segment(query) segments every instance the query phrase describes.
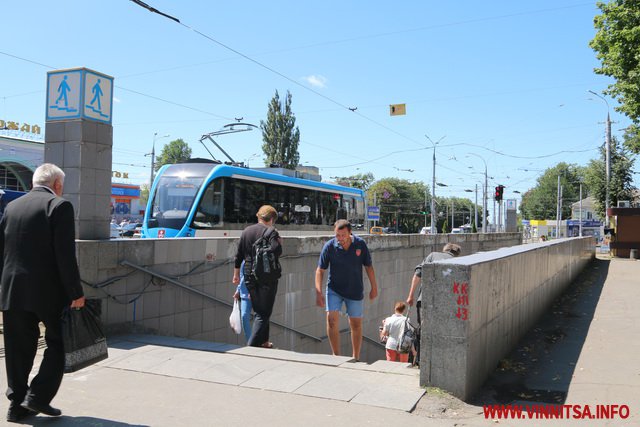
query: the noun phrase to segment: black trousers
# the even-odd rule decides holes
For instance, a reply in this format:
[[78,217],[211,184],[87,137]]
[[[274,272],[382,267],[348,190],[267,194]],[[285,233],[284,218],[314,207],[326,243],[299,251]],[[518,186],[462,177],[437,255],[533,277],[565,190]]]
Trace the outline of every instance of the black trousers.
[[[20,310],[9,310],[3,312],[3,330],[5,346],[5,360],[8,386],[6,394],[12,405],[19,405],[26,398],[45,405],[49,404],[56,394],[62,381],[64,368],[64,354],[61,318],[61,314],[41,314]],[[38,324],[41,320],[46,327],[45,338],[47,347],[37,374],[29,386],[28,381],[36,353],[40,332]]]
[[417,301],[416,303],[417,315],[417,323],[418,321],[417,330],[417,335],[414,344],[416,351],[415,359],[415,363],[418,363],[420,360],[420,347],[421,325],[421,301]]
[[251,337],[246,345],[258,347],[269,341],[270,317],[272,313],[277,291],[277,282],[269,284],[264,284],[247,282],[247,287],[249,291],[251,299],[252,307],[255,313]]

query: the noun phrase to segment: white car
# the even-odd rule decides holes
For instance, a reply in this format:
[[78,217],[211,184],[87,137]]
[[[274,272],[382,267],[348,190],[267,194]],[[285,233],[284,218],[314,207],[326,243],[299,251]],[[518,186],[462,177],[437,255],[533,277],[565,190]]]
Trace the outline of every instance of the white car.
[[431,227],[422,227],[419,234],[433,234],[431,230]]
[[118,225],[114,223],[110,223],[110,238],[120,238],[121,236],[122,230]]

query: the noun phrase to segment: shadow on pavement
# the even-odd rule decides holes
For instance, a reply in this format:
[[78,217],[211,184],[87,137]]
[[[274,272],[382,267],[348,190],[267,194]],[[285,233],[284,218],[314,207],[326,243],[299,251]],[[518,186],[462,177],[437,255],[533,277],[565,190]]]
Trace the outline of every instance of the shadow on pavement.
[[51,417],[39,415],[35,415],[26,418],[17,423],[13,423],[16,425],[23,424],[21,425],[44,426],[81,426],[104,427],[151,427],[144,424],[132,424],[99,418],[82,416],[69,416]]
[[539,321],[520,341],[515,349],[499,362],[498,366],[477,394],[469,403],[475,405],[524,403],[541,403],[564,404],[575,368],[598,303],[607,276],[610,260],[596,258],[574,281],[561,296],[556,299],[550,309],[542,315]]

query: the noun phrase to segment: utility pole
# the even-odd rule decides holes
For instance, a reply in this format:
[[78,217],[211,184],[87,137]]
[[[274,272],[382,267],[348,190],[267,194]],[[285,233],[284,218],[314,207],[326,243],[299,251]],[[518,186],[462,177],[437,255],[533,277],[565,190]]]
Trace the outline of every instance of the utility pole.
[[433,147],[433,167],[432,188],[431,211],[431,234],[437,234],[435,216],[435,208],[436,210],[435,201],[435,197],[436,175],[436,145],[446,137],[446,135],[440,138],[438,141],[434,142],[426,134],[425,137],[432,143]]
[[478,191],[477,186],[477,182],[475,185],[475,196],[474,215],[474,222],[477,232],[478,226],[478,217],[477,202],[478,204],[477,198],[478,194],[477,193]]
[[579,236],[582,237],[583,235],[582,213],[582,181],[580,181],[579,202]]
[[605,193],[605,227],[608,228],[609,226],[609,219],[608,210],[610,206],[610,196],[609,191],[611,159],[610,161],[611,139],[611,124],[608,101],[602,96],[592,90],[588,90],[588,92],[596,96],[605,102],[607,109],[607,116],[605,132],[605,161],[606,179],[605,186],[606,184]]
[[606,173],[606,182],[605,205],[605,227],[609,227],[609,217],[608,210],[610,206],[610,192],[609,188],[610,184],[610,177],[611,161],[610,157],[611,145],[611,124],[609,110],[607,113],[606,127],[605,140],[605,151]]
[[156,131],[154,134],[152,148],[152,152],[146,155],[151,157],[151,168],[150,177],[149,188],[149,192],[151,192],[151,188],[154,180],[155,172],[155,143],[157,139],[165,138],[170,136],[169,134],[158,137],[158,133]]
[[427,227],[427,217],[426,213],[427,203],[427,189],[425,186],[425,200],[424,207],[425,211],[424,222],[424,226]]
[[556,238],[559,238],[560,222],[561,201],[560,203],[561,196],[561,187],[560,180],[561,178],[559,174],[558,176],[557,189],[557,202],[556,223]]

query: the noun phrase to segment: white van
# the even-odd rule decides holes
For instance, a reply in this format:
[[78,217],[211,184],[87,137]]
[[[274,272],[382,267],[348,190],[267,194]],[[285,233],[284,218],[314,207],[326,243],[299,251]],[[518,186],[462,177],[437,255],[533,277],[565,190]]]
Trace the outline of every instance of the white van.
[[431,227],[422,227],[419,234],[433,234],[431,230],[432,230]]

